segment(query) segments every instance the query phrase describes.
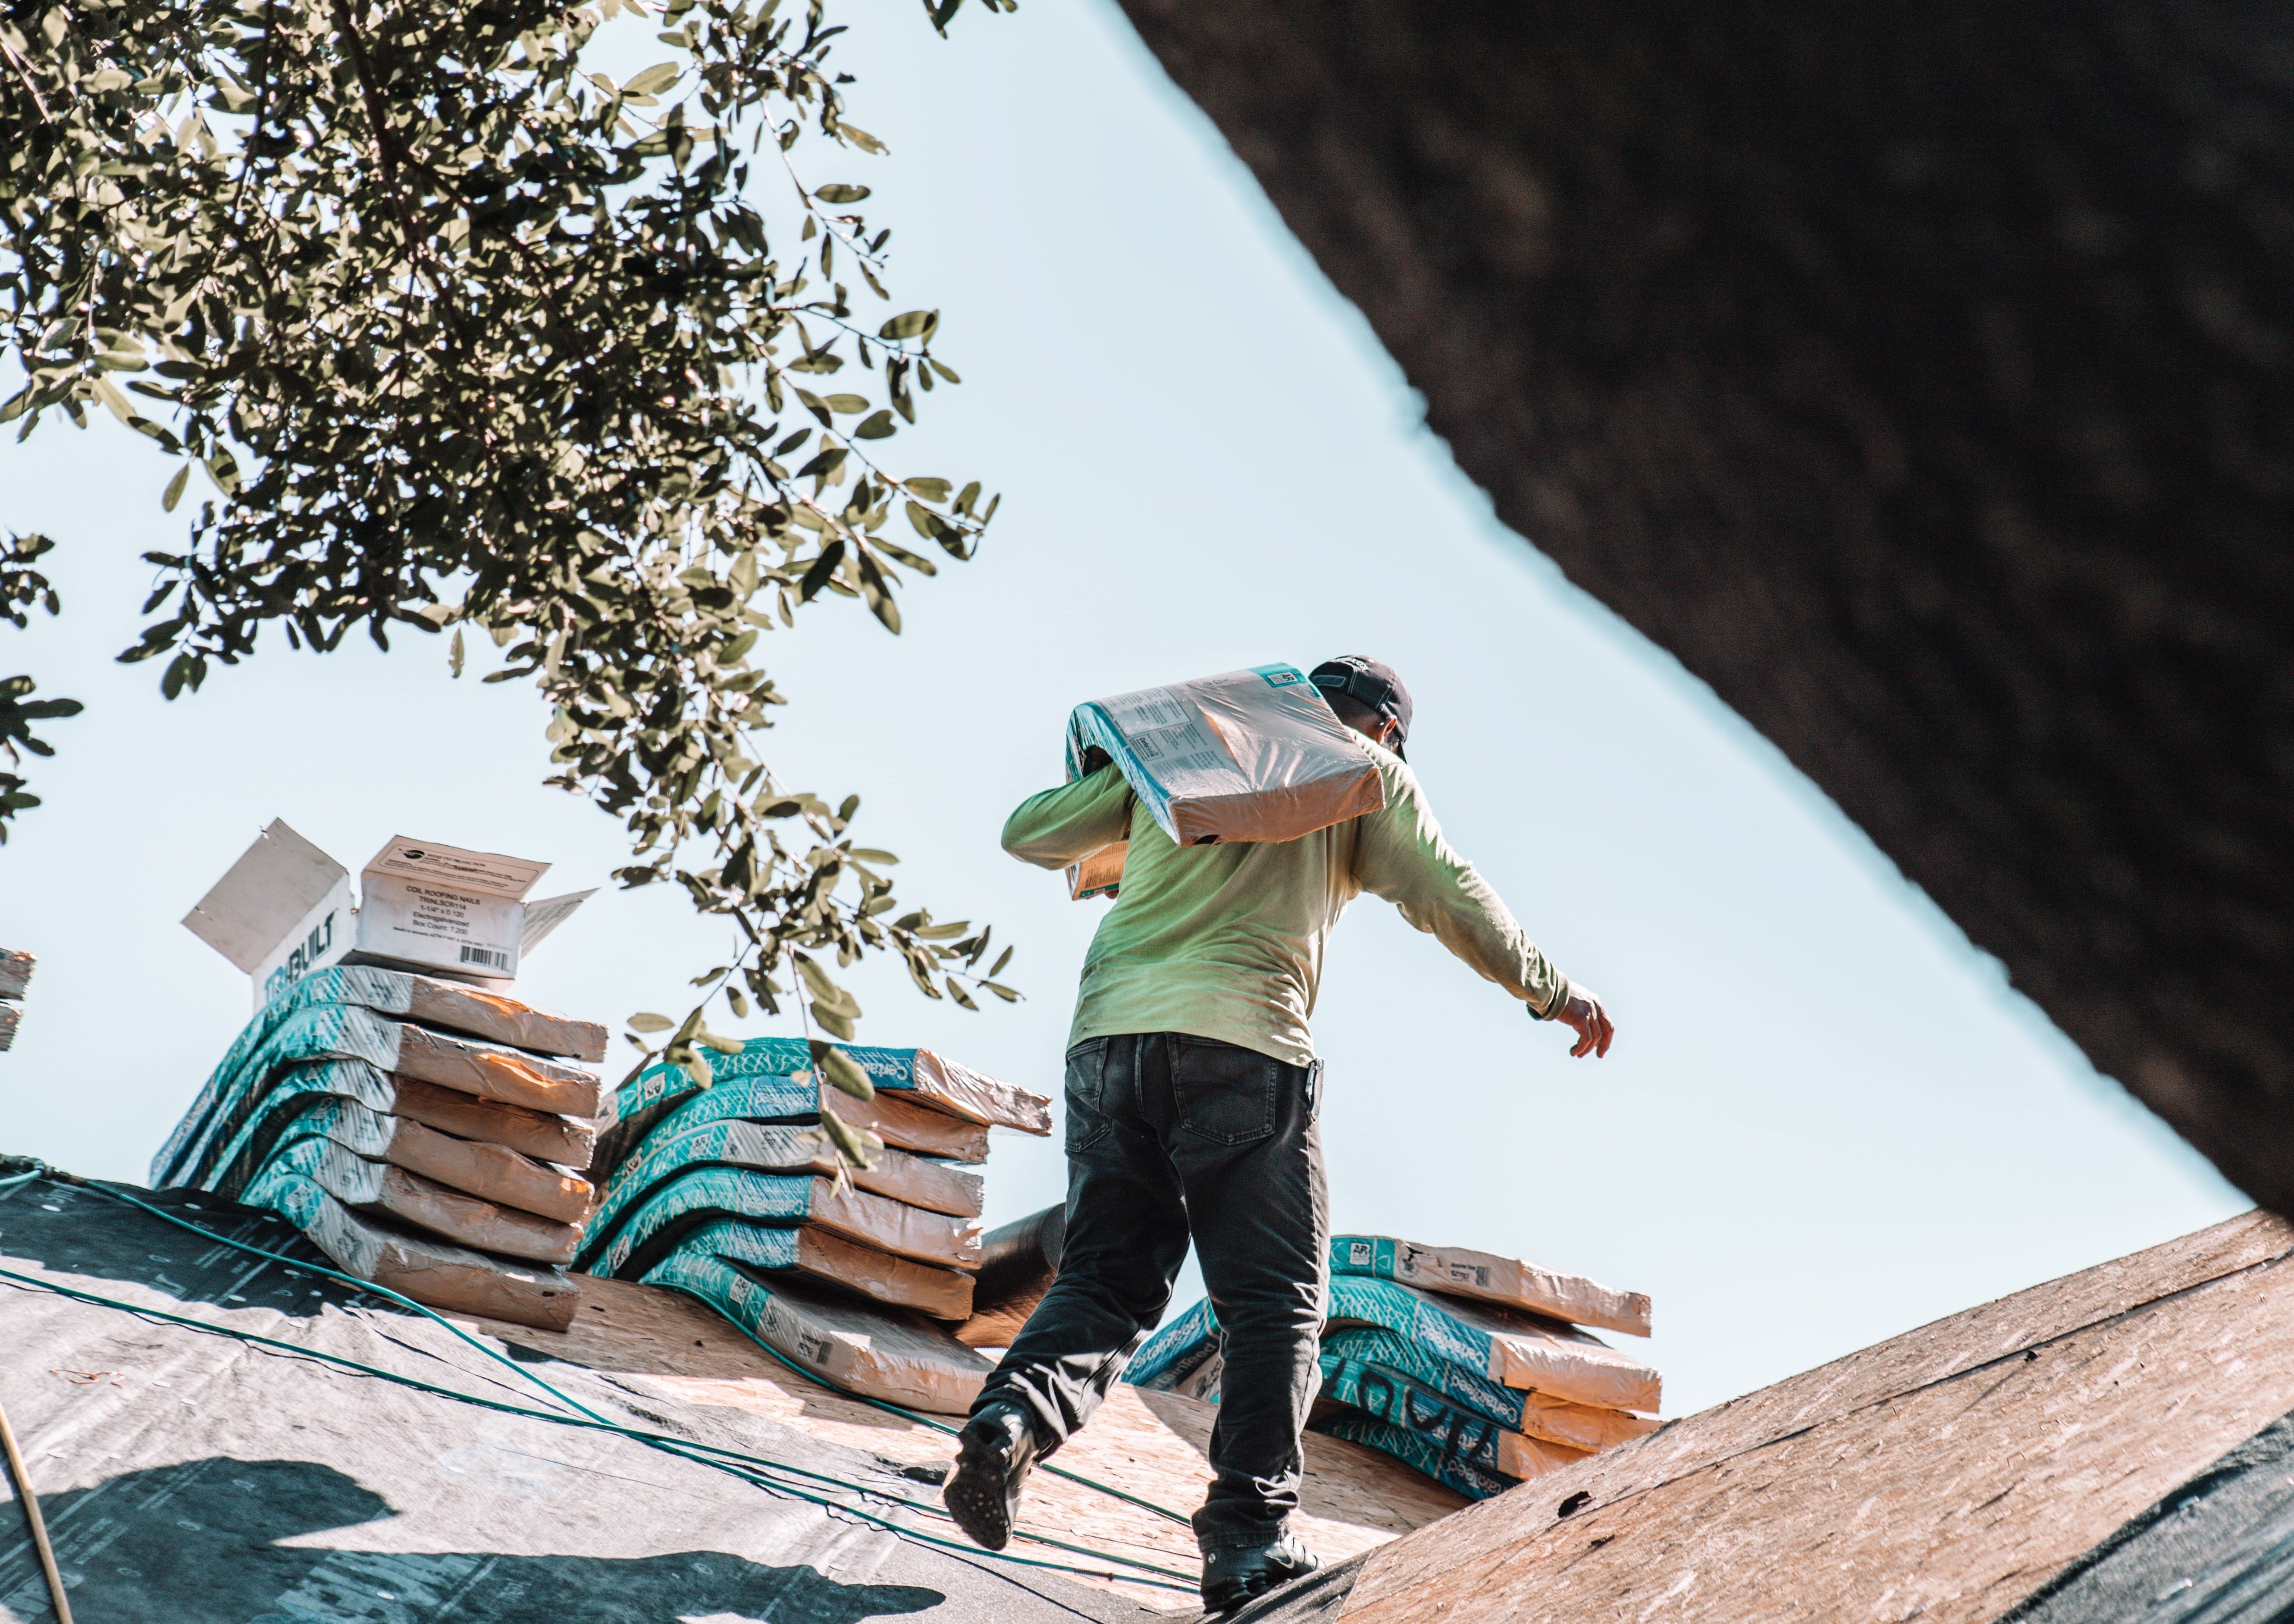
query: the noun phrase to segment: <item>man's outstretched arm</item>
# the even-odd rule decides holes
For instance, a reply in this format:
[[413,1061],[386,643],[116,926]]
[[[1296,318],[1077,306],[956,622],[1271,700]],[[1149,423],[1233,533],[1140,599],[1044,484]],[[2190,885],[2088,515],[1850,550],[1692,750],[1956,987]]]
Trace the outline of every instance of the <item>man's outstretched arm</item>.
[[1564,1023],[1577,1034],[1573,1056],[1605,1055],[1614,1039],[1614,1026],[1596,994],[1573,984],[1529,938],[1485,880],[1448,845],[1409,767],[1396,759],[1387,773],[1389,802],[1384,810],[1363,817],[1354,877],[1364,889],[1393,903],[1409,923],[1436,937],[1454,955],[1523,1002],[1533,1016]]
[[1130,787],[1118,769],[1109,765],[1065,785],[1039,793],[1024,801],[1008,818],[1000,838],[1005,849],[1015,857],[1050,870],[1065,867],[1127,838],[1131,801]]

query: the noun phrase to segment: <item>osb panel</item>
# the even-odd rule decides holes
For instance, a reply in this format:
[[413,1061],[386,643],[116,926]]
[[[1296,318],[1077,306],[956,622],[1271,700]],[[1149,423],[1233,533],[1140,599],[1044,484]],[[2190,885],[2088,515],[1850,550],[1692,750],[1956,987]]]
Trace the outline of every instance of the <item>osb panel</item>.
[[[491,1334],[591,1368],[640,1377],[639,1385],[683,1401],[730,1406],[905,1465],[947,1464],[954,1456],[951,1436],[842,1396],[772,1359],[710,1310],[679,1294],[635,1283],[583,1277],[582,1311],[574,1327],[557,1336],[494,1321],[468,1321]],[[1209,1475],[1204,1454],[1216,1408],[1174,1393],[1148,1393],[1119,1384],[1089,1426],[1054,1457],[1057,1466],[1184,1514],[1200,1506]],[[1337,1561],[1394,1539],[1468,1503],[1383,1456],[1342,1441],[1308,1435],[1299,1531],[1326,1561]],[[1200,1564],[1191,1529],[1047,1472],[1031,1477],[1020,1529],[1152,1563],[1192,1579]],[[1199,1604],[1192,1594],[1113,1582],[1103,1586],[1153,1608],[1186,1611]],[[1014,1553],[1088,1567],[1090,1560],[1019,1539]],[[919,1482],[918,1498],[931,1498],[931,1486]]]
[[1384,1549],[1371,1558],[1343,1611],[1348,1624],[1459,1624],[1468,1620],[1872,1620],[1978,1624],[1995,1618],[2137,1512],[2294,1405],[2294,1238],[2279,1220],[2253,1215],[1940,1321],[1540,1480]]

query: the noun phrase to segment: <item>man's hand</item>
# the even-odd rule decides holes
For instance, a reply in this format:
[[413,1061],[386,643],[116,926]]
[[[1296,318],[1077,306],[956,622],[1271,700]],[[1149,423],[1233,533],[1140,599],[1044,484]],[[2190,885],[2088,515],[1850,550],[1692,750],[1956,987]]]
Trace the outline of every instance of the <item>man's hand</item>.
[[1582,1058],[1590,1053],[1605,1057],[1614,1041],[1615,1027],[1597,995],[1581,987],[1574,987],[1564,1010],[1554,1018],[1578,1033],[1578,1041],[1571,1051],[1572,1058]]

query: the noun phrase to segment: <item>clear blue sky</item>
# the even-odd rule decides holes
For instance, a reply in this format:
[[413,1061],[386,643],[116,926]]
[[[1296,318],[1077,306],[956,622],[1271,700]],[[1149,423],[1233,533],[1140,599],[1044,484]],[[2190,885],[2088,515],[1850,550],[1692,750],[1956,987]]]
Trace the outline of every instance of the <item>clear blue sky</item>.
[[[896,974],[857,975],[867,1040],[931,1044],[1023,1084],[1056,1093],[1073,978],[1099,910],[1000,854],[996,832],[1013,804],[1058,778],[1061,725],[1078,700],[1249,664],[1362,651],[1395,664],[1417,695],[1411,756],[1451,834],[1570,973],[1606,995],[1621,1028],[1610,1060],[1594,1065],[1370,899],[1336,938],[1314,1031],[1330,1071],[1326,1125],[1338,1225],[1499,1250],[1654,1295],[1670,1414],[1703,1407],[1953,1310],[2188,1231],[2248,1204],[2076,1052],[1828,803],[1698,683],[1565,581],[1457,472],[1359,314],[1333,293],[1207,121],[1174,90],[1106,0],[990,18],[970,7],[945,45],[907,7],[857,8],[852,117],[893,149],[810,171],[875,187],[872,215],[895,228],[896,305],[937,304],[963,389],[937,394],[902,471],[981,477],[1009,494],[981,559],[912,589],[898,640],[841,602],[762,651],[794,702],[769,752],[790,783],[866,798],[860,837],[901,852],[907,891],[947,916],[994,921],[1029,1002],[974,1015],[920,1001]],[[182,538],[158,502],[169,468],[108,421],[83,435],[59,421],[0,452],[0,525],[54,532],[66,618],[5,638],[0,666],[89,702],[35,786],[48,800],[0,852],[0,940],[42,958],[17,1050],[0,1060],[0,1145],[92,1174],[134,1178],[248,1012],[245,980],[175,922],[269,818],[281,816],[354,868],[395,832],[552,860],[542,893],[598,883],[622,852],[614,824],[541,784],[546,717],[524,688],[449,681],[437,640],[311,658],[279,647],[171,707],[156,697],[156,667],[114,667],[150,575],[137,555]],[[527,995],[597,1019],[671,1006],[718,944],[668,896],[605,892],[535,955]],[[988,1171],[991,1222],[1058,1199],[1064,1180],[1055,1142],[1003,1138]]]

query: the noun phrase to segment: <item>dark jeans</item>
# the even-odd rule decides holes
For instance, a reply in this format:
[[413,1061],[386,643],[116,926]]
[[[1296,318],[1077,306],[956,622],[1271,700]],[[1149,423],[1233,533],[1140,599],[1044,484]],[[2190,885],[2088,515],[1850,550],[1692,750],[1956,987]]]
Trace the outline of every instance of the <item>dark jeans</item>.
[[1004,1399],[1033,1412],[1039,1446],[1053,1449],[1088,1420],[1145,1335],[1163,1316],[1192,1235],[1221,1331],[1224,1366],[1208,1455],[1216,1477],[1193,1522],[1202,1549],[1277,1540],[1297,1503],[1303,1467],[1301,1433],[1318,1384],[1317,1347],[1325,1300],[1329,1213],[1318,1124],[1320,1066],[1299,1068],[1224,1042],[1169,1032],[1098,1038],[1079,1044],[1067,1055],[1066,1143],[1071,1173],[1059,1274],[973,1406]]

